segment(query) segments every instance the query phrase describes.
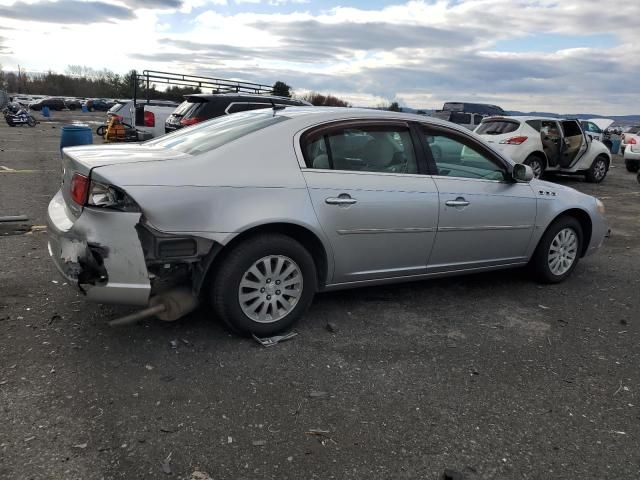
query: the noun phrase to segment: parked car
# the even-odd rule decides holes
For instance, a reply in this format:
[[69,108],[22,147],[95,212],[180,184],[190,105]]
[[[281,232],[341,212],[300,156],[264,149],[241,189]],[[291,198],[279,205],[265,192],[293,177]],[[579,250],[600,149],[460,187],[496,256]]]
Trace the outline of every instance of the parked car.
[[474,131],[494,147],[518,163],[530,165],[537,179],[546,172],[554,172],[570,174],[583,174],[589,182],[599,183],[605,178],[611,163],[611,155],[608,148],[602,143],[587,136],[576,119],[561,119],[527,116],[518,117],[493,117],[485,118],[480,126]]
[[69,110],[73,110],[80,109],[82,106],[82,101],[76,98],[65,98],[64,101],[65,105]]
[[202,122],[206,120],[228,114],[251,110],[270,108],[274,105],[279,106],[310,106],[309,102],[284,97],[268,95],[255,95],[232,93],[234,94],[197,94],[185,96],[185,100],[172,114],[165,122],[165,132],[168,133],[184,127]]
[[59,97],[47,97],[35,101],[29,104],[29,108],[33,110],[40,111],[45,106],[49,107],[50,110],[56,110],[60,111],[65,109],[66,107],[65,103],[63,98]]
[[[226,115],[143,143],[64,148],[62,186],[48,206],[49,253],[67,282],[80,288],[91,301],[164,308],[163,300],[181,288],[184,295],[212,303],[217,316],[237,332],[270,335],[287,328],[303,315],[317,292],[529,265],[540,281],[554,283],[567,279],[581,258],[599,249],[608,231],[601,201],[568,187],[534,179],[530,167],[516,163],[464,128],[424,116],[366,109],[290,107]],[[457,156],[435,158],[430,146],[440,141],[461,144]]]
[[99,99],[87,99],[84,103],[89,111],[108,111],[115,103],[108,101],[104,99]]
[[624,129],[621,138],[621,151],[623,155],[628,145],[636,145],[640,144],[640,126],[632,126]]
[[435,111],[432,115],[432,117],[460,125],[470,130],[474,130],[481,123],[485,116],[481,114],[475,113],[458,112],[445,110]]
[[442,109],[444,111],[473,113],[485,116],[507,116],[506,112],[500,107],[495,105],[479,103],[459,102],[445,102]]
[[119,100],[107,111],[107,121],[113,116],[117,117],[119,121],[149,135],[152,139],[165,133],[165,122],[178,106],[177,102],[165,100],[138,100],[134,106],[134,100]]
[[607,138],[609,128],[615,121],[611,119],[591,119],[582,121],[580,123],[584,132],[593,140],[597,140],[605,144],[610,150],[611,146],[611,140]]
[[624,160],[627,171],[637,173],[640,169],[640,143],[634,143],[628,145],[624,152]]

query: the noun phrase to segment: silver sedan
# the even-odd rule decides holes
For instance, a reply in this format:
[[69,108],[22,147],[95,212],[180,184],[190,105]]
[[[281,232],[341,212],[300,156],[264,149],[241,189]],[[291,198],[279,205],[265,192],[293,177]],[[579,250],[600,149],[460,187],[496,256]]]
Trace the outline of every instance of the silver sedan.
[[282,110],[267,109],[225,116],[142,144],[77,147],[64,149],[62,187],[48,205],[49,254],[64,277],[82,290],[90,301],[138,305],[167,319],[177,318],[202,300],[211,303],[218,317],[237,333],[269,335],[290,327],[310,305],[316,292],[529,265],[534,275],[543,282],[560,282],[572,273],[580,258],[597,251],[608,232],[601,201],[570,188],[534,179],[530,167],[512,162],[468,130],[432,118],[372,110],[290,107]]

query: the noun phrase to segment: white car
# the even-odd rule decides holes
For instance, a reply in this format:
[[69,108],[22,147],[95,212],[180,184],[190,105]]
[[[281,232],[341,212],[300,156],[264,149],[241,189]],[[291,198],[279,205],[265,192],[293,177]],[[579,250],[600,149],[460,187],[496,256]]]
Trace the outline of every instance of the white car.
[[628,145],[640,145],[640,126],[636,125],[637,126],[633,126],[625,128],[622,134],[621,139],[621,152],[624,153]]
[[625,149],[624,154],[624,158],[625,164],[627,171],[637,173],[640,169],[640,143],[634,143],[636,144],[631,144]]
[[547,172],[553,172],[571,174],[584,174],[588,182],[599,183],[604,179],[611,163],[611,156],[608,148],[602,143],[586,135],[577,119],[561,119],[527,116],[516,116],[512,117],[486,117],[474,132],[499,151],[518,163],[529,165],[537,178]]

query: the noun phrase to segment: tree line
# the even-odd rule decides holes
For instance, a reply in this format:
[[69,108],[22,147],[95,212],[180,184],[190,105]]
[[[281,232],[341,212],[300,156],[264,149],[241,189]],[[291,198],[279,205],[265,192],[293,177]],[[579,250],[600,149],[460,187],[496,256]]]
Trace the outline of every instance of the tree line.
[[[42,74],[27,73],[21,69],[16,72],[5,72],[0,65],[0,89],[13,93],[70,97],[93,98],[114,98],[119,99],[132,98],[135,74],[134,70],[122,75],[106,69],[96,70],[89,67],[78,65],[69,65],[62,74],[49,71]],[[291,87],[284,82],[278,81],[273,84],[273,93],[280,96],[300,98],[307,101],[316,106],[334,106],[347,107],[351,106],[348,102],[334,96],[311,92],[301,95],[294,95]],[[158,90],[155,84],[150,85],[148,89],[142,81],[138,86],[137,94],[139,98],[160,99],[182,101],[185,95],[203,92],[198,88],[183,86],[170,86],[165,90]]]

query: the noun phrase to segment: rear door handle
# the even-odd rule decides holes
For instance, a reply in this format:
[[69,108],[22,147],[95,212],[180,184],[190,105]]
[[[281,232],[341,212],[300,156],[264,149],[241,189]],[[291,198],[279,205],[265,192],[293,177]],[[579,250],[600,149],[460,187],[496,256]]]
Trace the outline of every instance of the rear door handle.
[[347,194],[341,194],[340,196],[336,197],[330,197],[325,199],[325,203],[329,204],[330,205],[351,205],[357,203],[357,200],[351,197]]
[[454,200],[450,200],[445,202],[446,205],[452,207],[464,207],[470,205],[470,202],[465,200],[463,197],[459,197]]

